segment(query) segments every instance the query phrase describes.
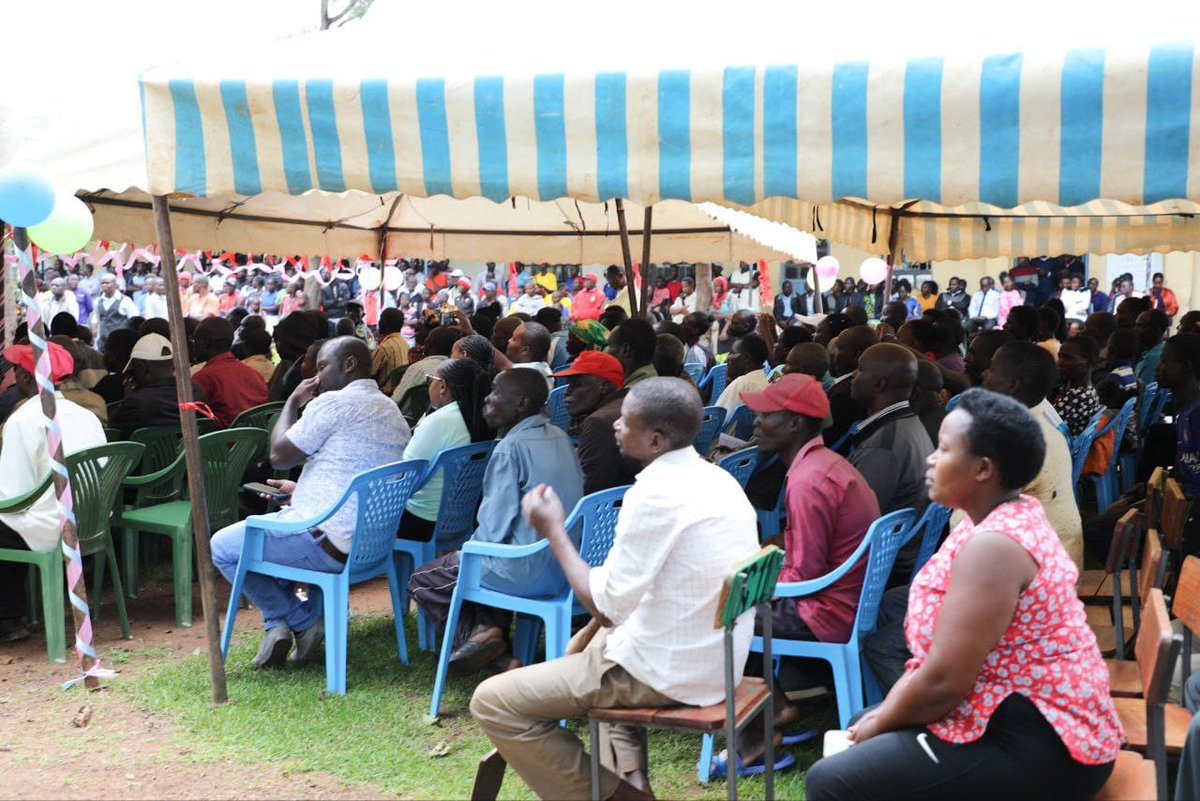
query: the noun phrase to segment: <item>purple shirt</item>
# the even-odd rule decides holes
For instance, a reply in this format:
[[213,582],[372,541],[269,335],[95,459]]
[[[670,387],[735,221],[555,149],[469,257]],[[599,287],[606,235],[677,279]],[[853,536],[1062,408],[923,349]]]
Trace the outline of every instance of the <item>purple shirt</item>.
[[[785,560],[779,582],[794,582],[818,578],[842,564],[860,544],[869,527],[880,515],[877,498],[863,476],[843,457],[826,447],[819,435],[802,447],[789,469],[786,478],[787,526],[784,533]],[[865,558],[841,579],[817,595],[796,600],[799,616],[821,642],[847,642],[851,633],[861,591],[867,562]]]
[[76,288],[75,295],[78,306],[78,323],[86,325],[88,322],[94,309],[94,302],[90,294],[89,294],[81,288]]

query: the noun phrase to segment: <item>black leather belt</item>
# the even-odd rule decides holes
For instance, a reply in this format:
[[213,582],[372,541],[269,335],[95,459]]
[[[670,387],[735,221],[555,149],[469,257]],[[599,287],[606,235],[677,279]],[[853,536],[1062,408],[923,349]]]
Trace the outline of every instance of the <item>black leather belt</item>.
[[343,552],[334,545],[323,532],[318,529],[311,529],[310,534],[316,542],[327,554],[340,563],[345,564],[348,559],[348,554]]

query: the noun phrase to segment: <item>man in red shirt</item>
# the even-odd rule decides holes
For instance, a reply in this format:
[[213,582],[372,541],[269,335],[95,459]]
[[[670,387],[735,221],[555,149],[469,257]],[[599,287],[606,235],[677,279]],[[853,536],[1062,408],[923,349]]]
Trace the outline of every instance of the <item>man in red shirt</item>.
[[205,362],[205,366],[193,375],[193,380],[204,392],[208,405],[223,428],[229,427],[238,414],[250,408],[266,403],[268,399],[267,385],[257,371],[239,360],[230,353],[234,336],[233,326],[226,318],[212,317],[201,321],[193,337],[192,355],[199,361]]
[[[820,381],[801,373],[788,374],[762,392],[741,394],[742,402],[757,414],[753,435],[762,453],[777,454],[782,462],[790,465],[786,477],[787,526],[783,534],[786,557],[779,581],[794,582],[818,578],[842,564],[860,544],[870,525],[880,516],[877,499],[864,478],[845,458],[825,447],[820,434],[830,407]],[[840,580],[818,595],[797,599],[776,599],[773,603],[773,632],[778,637],[829,642],[847,642],[852,630],[866,566],[865,559]]]
[[602,291],[596,288],[599,278],[594,272],[583,275],[584,289],[576,292],[573,298],[571,310],[571,319],[577,322],[584,319],[596,320],[601,316],[606,304],[606,300]]

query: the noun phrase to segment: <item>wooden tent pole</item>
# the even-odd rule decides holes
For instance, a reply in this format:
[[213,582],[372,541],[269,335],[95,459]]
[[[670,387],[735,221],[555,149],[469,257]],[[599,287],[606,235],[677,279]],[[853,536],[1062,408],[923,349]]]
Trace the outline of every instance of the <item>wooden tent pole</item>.
[[227,701],[226,675],[220,648],[219,612],[216,602],[209,541],[210,537],[205,490],[195,413],[190,406],[193,400],[190,368],[181,300],[179,293],[175,258],[167,197],[155,195],[152,202],[168,308],[177,396],[181,407],[180,417],[189,490],[192,503],[192,526],[197,552],[197,564],[207,639],[213,702],[220,705]]
[[644,210],[644,215],[642,237],[643,244],[641,265],[642,281],[641,296],[639,306],[643,315],[649,318],[650,314],[651,283],[650,266],[651,251],[653,206],[648,204]]
[[[6,348],[14,343],[18,312],[17,289],[15,274],[16,266],[7,262],[7,250],[0,242],[0,263],[3,267],[3,314],[4,320],[2,345]],[[4,230],[3,225],[0,221],[0,231]]]
[[635,292],[635,285],[630,246],[623,202],[622,198],[616,198],[615,205],[618,219],[622,252],[630,306],[630,317],[638,317],[637,296]]

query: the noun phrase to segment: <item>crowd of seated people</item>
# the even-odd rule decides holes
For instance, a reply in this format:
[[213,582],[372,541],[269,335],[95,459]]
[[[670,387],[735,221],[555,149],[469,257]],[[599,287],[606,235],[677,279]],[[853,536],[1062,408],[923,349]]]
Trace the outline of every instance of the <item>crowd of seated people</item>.
[[[1088,797],[1107,779],[1122,734],[1109,706],[1100,654],[1073,593],[1078,570],[1105,557],[1116,515],[1136,499],[1139,487],[1106,511],[1087,491],[1077,497],[1070,444],[1099,412],[1108,419],[1153,381],[1174,393],[1173,422],[1106,446],[1135,452],[1140,481],[1156,466],[1172,467],[1189,499],[1200,493],[1200,326],[1189,312],[1167,338],[1177,305],[1161,284],[1142,297],[1123,279],[1109,298],[1071,277],[1043,298],[1006,275],[968,295],[965,281],[893,289],[842,284],[826,298],[790,285],[764,310],[753,270],[717,277],[712,308],[701,307],[694,278],[665,277],[651,317],[632,316],[622,270],[575,279],[535,267],[498,279],[493,267],[479,283],[429,265],[400,301],[366,304],[355,285],[324,272],[311,299],[304,281],[282,298],[252,279],[245,306],[206,312],[217,298],[192,281],[185,340],[193,390],[221,427],[269,400],[284,402],[270,435],[270,467],[300,472],[273,484],[287,497],[283,520],[323,513],[355,474],[403,459],[433,460],[447,449],[494,439],[471,539],[522,546],[547,538],[552,547],[528,559],[485,559],[482,586],[512,595],[544,598],[569,587],[600,629],[586,646],[556,663],[523,666],[512,652],[512,615],[475,604],[462,608],[449,657],[451,675],[499,672],[476,690],[471,712],[516,772],[542,797],[586,793],[590,780],[579,742],[556,721],[602,705],[716,704],[724,695],[720,633],[711,626],[724,571],[759,542],[754,512],[782,508],[783,582],[815,579],[843,564],[881,514],[938,503],[955,511],[938,555],[913,577],[917,540],[898,554],[865,655],[887,698],[850,730],[857,747],[813,766],[806,791],[818,799],[968,791],[982,782],[1012,795],[1048,786],[1064,797]],[[48,290],[62,307],[52,344],[62,408],[69,410],[71,451],[102,442],[101,422],[125,439],[141,426],[179,424],[175,363],[164,319],[131,313],[108,275],[97,280],[98,352],[58,280]],[[310,661],[323,639],[320,607],[296,595],[289,581],[248,578],[244,593],[263,614],[264,635],[253,665],[265,669]],[[775,600],[771,615],[775,637],[830,642],[847,640],[864,582],[864,562],[814,597]],[[344,509],[317,531],[267,534],[265,558],[327,572],[344,570],[355,531]],[[603,568],[580,561],[578,531],[564,531],[563,519],[585,494],[628,485],[616,542]],[[6,355],[14,384],[0,399],[5,425],[0,465],[45,463],[34,442],[14,432],[34,388],[21,346]],[[408,594],[437,629],[446,623],[461,561],[454,549],[413,570]],[[604,797],[649,793],[639,749],[630,731],[604,729]],[[746,408],[756,417],[749,442],[725,441],[707,458],[692,446],[704,407]],[[829,674],[813,664],[785,659],[776,711],[782,727],[800,718],[797,698],[828,691]],[[409,499],[396,536],[428,542],[434,534],[445,481],[436,475]],[[0,637],[23,637],[24,570],[8,567],[0,604]],[[45,521],[0,515],[3,546],[46,549]],[[744,489],[713,461],[744,443],[758,446],[760,468]],[[241,556],[244,522],[213,534],[213,565],[231,579]],[[550,423],[545,408],[553,388],[565,385],[566,430]],[[1031,606],[1056,612],[1065,622],[1055,630],[1014,615]],[[734,638],[740,676],[755,628],[746,621]],[[1012,641],[1035,638],[1037,672],[1016,656]],[[724,363],[724,386],[716,393],[693,379]],[[762,742],[743,746],[739,770],[762,761]],[[1200,547],[1200,524],[1187,523],[1186,548]],[[1101,699],[1083,712],[1076,694]],[[1049,675],[1070,677],[1045,694]]]

